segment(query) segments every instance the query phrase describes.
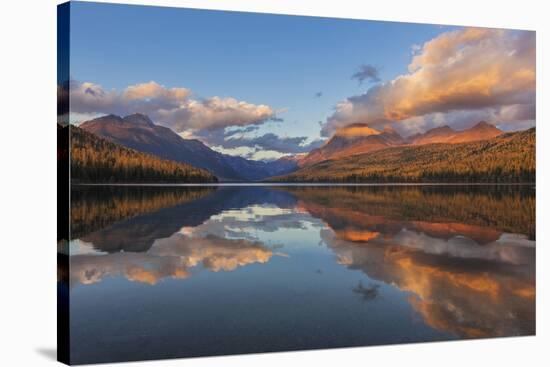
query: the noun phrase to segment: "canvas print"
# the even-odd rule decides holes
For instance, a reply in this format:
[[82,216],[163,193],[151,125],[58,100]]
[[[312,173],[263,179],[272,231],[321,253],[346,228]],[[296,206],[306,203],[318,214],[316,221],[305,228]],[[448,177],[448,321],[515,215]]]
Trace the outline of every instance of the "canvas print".
[[58,6],[58,356],[63,363],[78,364],[332,348],[535,335],[535,252],[536,35],[534,31],[328,18],[99,3],[70,2]]

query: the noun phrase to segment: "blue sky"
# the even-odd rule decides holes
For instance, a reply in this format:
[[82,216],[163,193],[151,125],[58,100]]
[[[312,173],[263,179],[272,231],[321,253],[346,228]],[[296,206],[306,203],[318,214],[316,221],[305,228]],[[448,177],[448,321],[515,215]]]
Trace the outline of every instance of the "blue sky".
[[[106,91],[122,91],[129,86],[153,81],[166,88],[185,88],[191,91],[193,98],[230,97],[256,105],[269,105],[281,121],[269,121],[257,125],[256,135],[272,132],[280,136],[307,136],[309,140],[318,138],[320,133],[319,121],[325,123],[338,103],[350,97],[364,94],[373,84],[366,82],[362,84],[350,77],[363,63],[377,68],[382,83],[407,73],[413,56],[413,45],[420,47],[426,42],[458,27],[387,22],[200,10],[159,7],[73,2],[71,10],[71,76],[73,80],[98,84]],[[314,95],[318,92],[323,92],[319,98]]]

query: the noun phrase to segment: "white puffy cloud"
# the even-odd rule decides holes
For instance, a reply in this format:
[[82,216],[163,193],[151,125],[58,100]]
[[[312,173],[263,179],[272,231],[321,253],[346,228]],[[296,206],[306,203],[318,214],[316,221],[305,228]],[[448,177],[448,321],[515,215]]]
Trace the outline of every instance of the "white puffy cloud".
[[193,269],[200,265],[213,272],[226,271],[232,271],[239,267],[254,263],[267,263],[274,254],[271,249],[265,247],[261,243],[238,239],[229,239],[212,236],[192,238],[177,232],[170,237],[156,240],[151,249],[146,252],[120,252],[102,255],[79,254],[71,258],[71,285],[87,285],[100,282],[107,276],[122,276],[131,281],[154,285],[163,279],[170,278],[182,279],[190,277]]
[[159,119],[166,122],[177,131],[188,129],[200,130],[222,128],[229,126],[244,126],[254,124],[259,124],[275,117],[275,112],[269,105],[257,105],[243,101],[230,97],[223,98],[215,96],[204,100],[190,100],[184,105],[174,109],[160,109],[158,112]]
[[101,85],[89,82],[80,82],[74,80],[70,81],[70,119],[72,124],[89,120],[104,114],[126,115],[136,113],[146,114],[156,123],[169,127],[185,138],[197,138],[220,152],[255,159],[270,160],[279,158],[287,154],[302,153],[320,145],[320,140],[310,142],[306,136],[292,137],[282,137],[272,133],[255,136],[245,136],[244,133],[255,132],[260,125],[268,121],[282,121],[277,115],[285,110],[275,110],[266,104],[255,104],[229,97],[220,97],[216,96],[204,99],[196,99],[189,88],[168,88],[153,81],[128,86],[121,91],[103,89]]
[[220,97],[216,96],[204,99],[193,99],[191,90],[184,88],[168,88],[153,81],[129,86],[122,91],[106,90],[100,85],[89,82],[80,82],[72,80],[70,84],[70,113],[83,115],[114,114],[125,115],[135,113],[142,113],[148,115],[155,121],[171,128],[178,132],[206,130],[236,126],[257,125],[276,118],[274,109],[267,105],[261,104],[257,105],[229,97]]
[[241,146],[233,148],[225,148],[222,146],[212,146],[211,148],[221,153],[230,155],[235,156],[239,156],[243,157],[247,159],[255,160],[270,161],[276,160],[289,154],[278,151],[274,150],[267,150],[256,147]]
[[364,94],[350,97],[336,105],[334,112],[323,125],[322,134],[326,136],[332,134],[335,130],[353,123],[381,124],[398,121],[406,121],[413,118],[436,113],[447,113],[453,111],[469,111],[486,109],[504,113],[504,107],[520,110],[530,108],[517,106],[535,106],[535,33],[526,31],[510,31],[493,29],[465,28],[444,33],[427,42],[415,51],[407,73],[387,82],[372,87]]

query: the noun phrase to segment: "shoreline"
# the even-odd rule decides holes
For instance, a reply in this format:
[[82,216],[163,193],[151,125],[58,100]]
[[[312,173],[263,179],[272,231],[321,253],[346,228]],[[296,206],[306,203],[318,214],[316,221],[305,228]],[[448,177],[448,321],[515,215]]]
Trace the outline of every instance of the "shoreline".
[[339,186],[364,186],[368,187],[385,186],[472,186],[536,186],[536,182],[514,183],[463,183],[459,182],[453,183],[327,183],[308,183],[310,182],[296,183],[290,182],[286,183],[248,182],[219,182],[217,183],[70,183],[71,186],[126,186],[130,187],[139,186],[166,187],[216,187],[220,186],[235,187],[255,186],[260,187],[285,186],[316,186],[320,187]]

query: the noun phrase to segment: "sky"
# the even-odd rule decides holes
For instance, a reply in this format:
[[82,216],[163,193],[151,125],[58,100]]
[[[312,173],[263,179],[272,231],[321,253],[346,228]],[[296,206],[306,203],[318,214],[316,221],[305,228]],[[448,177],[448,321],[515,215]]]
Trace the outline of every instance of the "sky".
[[390,124],[405,136],[446,124],[461,130],[484,120],[506,130],[517,130],[535,125],[535,33],[531,32],[419,24],[246,13],[143,6],[71,2],[70,119],[74,124],[109,113],[124,115],[138,112],[147,114],[155,123],[169,127],[185,138],[197,138],[216,150],[253,159],[274,159],[284,155],[306,152],[320,145],[337,130],[354,123],[365,123],[375,128]]

